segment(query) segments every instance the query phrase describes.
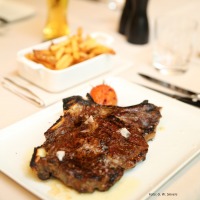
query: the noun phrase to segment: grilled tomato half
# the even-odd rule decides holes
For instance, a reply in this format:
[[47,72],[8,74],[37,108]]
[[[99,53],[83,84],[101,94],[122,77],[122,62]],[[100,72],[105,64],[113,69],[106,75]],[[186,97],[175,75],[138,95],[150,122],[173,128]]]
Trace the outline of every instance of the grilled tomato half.
[[115,90],[110,86],[105,84],[101,84],[96,86],[91,89],[90,94],[94,101],[99,104],[104,105],[117,105],[117,96]]

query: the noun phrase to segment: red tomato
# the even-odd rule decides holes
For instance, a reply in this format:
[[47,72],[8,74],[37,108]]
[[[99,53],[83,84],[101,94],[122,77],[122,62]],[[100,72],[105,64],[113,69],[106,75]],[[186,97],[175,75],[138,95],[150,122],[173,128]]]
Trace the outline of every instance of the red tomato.
[[92,88],[92,91],[91,89],[90,94],[94,101],[99,104],[104,105],[117,105],[117,96],[115,90],[111,87],[105,84],[100,84],[102,85],[98,85]]

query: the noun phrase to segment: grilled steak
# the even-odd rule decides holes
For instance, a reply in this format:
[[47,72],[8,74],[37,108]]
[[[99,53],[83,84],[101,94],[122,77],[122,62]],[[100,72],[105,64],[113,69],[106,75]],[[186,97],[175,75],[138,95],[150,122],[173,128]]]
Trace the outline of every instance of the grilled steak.
[[80,96],[73,96],[63,100],[64,114],[58,119],[56,123],[45,132],[46,141],[40,146],[35,148],[30,164],[31,168],[35,171],[40,179],[44,180],[48,179],[52,176],[60,179],[63,183],[79,192],[92,192],[95,190],[106,191],[120,179],[126,169],[132,168],[139,162],[145,160],[146,154],[148,150],[148,146],[147,141],[154,137],[156,127],[161,116],[160,112],[160,108],[145,101],[140,104],[128,107],[108,106],[96,104],[88,94],[88,99],[84,99]]

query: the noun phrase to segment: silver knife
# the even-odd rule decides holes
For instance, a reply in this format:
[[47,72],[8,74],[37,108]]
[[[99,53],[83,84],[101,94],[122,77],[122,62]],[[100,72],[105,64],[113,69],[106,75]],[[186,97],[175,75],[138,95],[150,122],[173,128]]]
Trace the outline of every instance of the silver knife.
[[200,101],[193,101],[192,98],[186,96],[182,96],[174,94],[172,94],[158,90],[142,84],[136,83],[137,84],[144,87],[157,92],[165,95],[176,99],[183,102],[197,107],[200,108]]
[[149,76],[141,73],[138,73],[140,76],[150,81],[160,85],[164,87],[172,90],[183,94],[191,98],[192,98],[193,101],[197,101],[200,100],[200,93],[196,93],[194,92],[180,87],[169,83]]

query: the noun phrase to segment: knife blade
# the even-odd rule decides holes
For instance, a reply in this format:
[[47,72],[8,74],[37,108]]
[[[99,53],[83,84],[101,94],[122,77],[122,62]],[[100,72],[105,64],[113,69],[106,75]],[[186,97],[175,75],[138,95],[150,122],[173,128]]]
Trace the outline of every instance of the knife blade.
[[194,92],[180,87],[164,81],[141,73],[138,73],[138,75],[139,75],[147,80],[148,80],[164,87],[172,90],[186,95],[193,99],[193,101],[195,101],[200,100],[200,93],[196,93]]
[[136,83],[137,84],[141,86],[157,92],[173,98],[185,103],[189,104],[196,107],[200,108],[200,102],[199,100],[195,101],[192,100],[192,98],[184,96],[176,95],[177,94],[172,94],[158,90],[154,88],[152,88],[148,86],[142,84]]

